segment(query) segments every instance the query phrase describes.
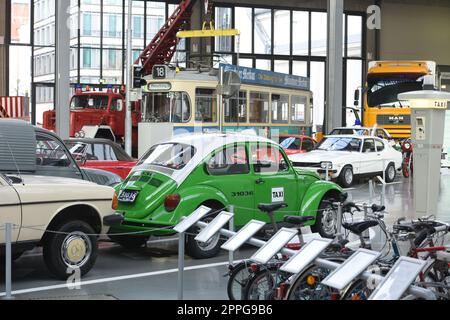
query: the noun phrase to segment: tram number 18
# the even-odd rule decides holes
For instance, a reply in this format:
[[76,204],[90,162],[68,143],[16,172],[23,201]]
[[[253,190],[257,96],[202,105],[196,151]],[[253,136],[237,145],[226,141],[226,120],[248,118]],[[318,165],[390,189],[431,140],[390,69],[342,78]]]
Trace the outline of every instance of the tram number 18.
[[153,68],[153,70],[152,75],[154,79],[162,79],[166,78],[166,66],[162,65],[155,65]]

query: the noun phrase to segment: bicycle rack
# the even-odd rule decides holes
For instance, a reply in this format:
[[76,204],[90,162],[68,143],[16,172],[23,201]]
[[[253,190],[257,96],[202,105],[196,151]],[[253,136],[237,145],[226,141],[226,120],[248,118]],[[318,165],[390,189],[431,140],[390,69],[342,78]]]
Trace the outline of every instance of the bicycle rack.
[[373,263],[374,263],[381,253],[366,249],[360,248],[352,255],[347,259],[337,268],[326,277],[321,283],[330,287],[334,288],[338,290],[342,290],[346,287],[363,272]]
[[[380,253],[364,249],[360,249],[353,255],[357,255],[353,259],[349,258],[342,264],[317,257],[330,243],[323,243],[319,244],[317,239],[312,240],[299,251],[289,249],[282,247],[298,233],[294,229],[282,228],[267,242],[252,237],[262,226],[255,221],[250,221],[239,233],[222,228],[231,217],[232,213],[220,214],[208,224],[199,220],[212,210],[202,205],[189,216],[182,218],[181,222],[173,229],[180,234],[179,245],[178,299],[183,299],[184,246],[185,232],[194,225],[204,230],[196,237],[202,241],[208,241],[213,235],[212,230],[230,239],[221,247],[233,252],[245,243],[261,248],[252,256],[251,260],[264,263],[268,261],[267,256],[273,257],[278,252],[291,257],[282,267],[287,271],[291,270],[300,273],[309,264],[305,264],[303,258],[313,261],[315,265],[324,268],[334,270],[322,283],[326,285],[342,288],[358,278],[372,281],[378,284],[370,298],[371,300],[392,299],[399,299],[406,291],[417,297],[429,300],[436,300],[436,296],[431,290],[412,285],[412,283],[424,266],[425,261],[407,257],[401,257],[385,277],[366,271],[367,267],[376,260]],[[335,281],[337,276],[346,276],[339,281]]]

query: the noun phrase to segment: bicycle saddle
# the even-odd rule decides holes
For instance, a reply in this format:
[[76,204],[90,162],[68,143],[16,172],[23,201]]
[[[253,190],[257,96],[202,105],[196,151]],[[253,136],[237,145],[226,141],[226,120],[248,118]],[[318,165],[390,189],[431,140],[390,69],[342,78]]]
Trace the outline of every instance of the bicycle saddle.
[[385,206],[381,205],[378,205],[374,204],[371,206],[371,210],[374,212],[381,212],[385,210]]
[[273,212],[281,208],[285,208],[288,207],[287,203],[283,202],[278,202],[280,203],[263,204],[259,204],[258,207],[258,209],[264,212]]
[[378,224],[379,223],[375,220],[368,220],[370,221],[365,221],[349,223],[343,223],[342,226],[346,229],[350,231],[355,234],[359,235],[371,227],[377,226]]
[[315,220],[315,217],[313,216],[285,216],[284,218],[284,222],[290,223],[296,225],[302,225],[306,222]]

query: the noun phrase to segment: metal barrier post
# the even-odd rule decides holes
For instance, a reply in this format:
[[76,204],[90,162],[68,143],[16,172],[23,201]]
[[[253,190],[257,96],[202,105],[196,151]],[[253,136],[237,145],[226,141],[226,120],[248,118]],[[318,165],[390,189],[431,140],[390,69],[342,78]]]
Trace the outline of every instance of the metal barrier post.
[[[229,212],[232,213],[233,213],[233,217],[230,219],[229,224],[229,230],[232,232],[234,232],[234,206],[232,205],[230,206],[229,207]],[[234,253],[233,251],[229,251],[229,263],[230,265],[233,264],[234,260]]]
[[184,280],[185,252],[185,233],[183,232],[179,234],[178,255],[178,300],[183,300]]
[[327,163],[326,168],[326,175],[325,180],[328,181],[329,181],[329,166]]
[[340,202],[335,204],[337,204],[337,211],[336,230],[336,236],[338,240],[342,240],[342,235],[343,237],[342,230],[342,224],[343,214],[342,209],[342,205]]
[[[364,220],[367,220],[368,216],[368,210],[369,206],[365,203],[363,205],[364,216]],[[370,237],[369,229],[368,229],[364,231],[362,235],[364,237],[362,238],[366,238],[369,239]]]
[[12,278],[11,274],[12,252],[11,244],[12,234],[12,224],[10,223],[6,223],[5,226],[5,252],[6,256],[5,258],[6,262],[5,267],[5,295],[4,299],[9,300],[14,299],[12,296]]
[[374,188],[373,179],[370,179],[369,182],[369,202],[372,202],[374,192]]

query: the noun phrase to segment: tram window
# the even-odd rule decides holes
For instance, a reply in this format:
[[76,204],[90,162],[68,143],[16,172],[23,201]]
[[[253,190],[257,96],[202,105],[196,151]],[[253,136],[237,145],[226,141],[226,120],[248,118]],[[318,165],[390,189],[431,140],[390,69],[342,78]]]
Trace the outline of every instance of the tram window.
[[291,99],[291,116],[292,122],[305,122],[306,97],[304,96],[292,96]]
[[235,96],[229,99],[225,99],[224,106],[225,122],[230,123],[247,123],[247,95],[246,91],[239,91],[239,97]]
[[272,94],[272,123],[288,123],[289,119],[289,95]]
[[249,119],[250,123],[269,123],[269,94],[267,93],[254,92],[250,92],[250,102]]
[[189,121],[191,116],[191,109],[188,95],[184,92],[156,92],[152,93],[144,94],[142,113],[142,121],[147,122],[161,122],[184,123]]
[[215,89],[196,89],[195,117],[195,121],[206,122],[216,122],[217,118],[217,94]]

